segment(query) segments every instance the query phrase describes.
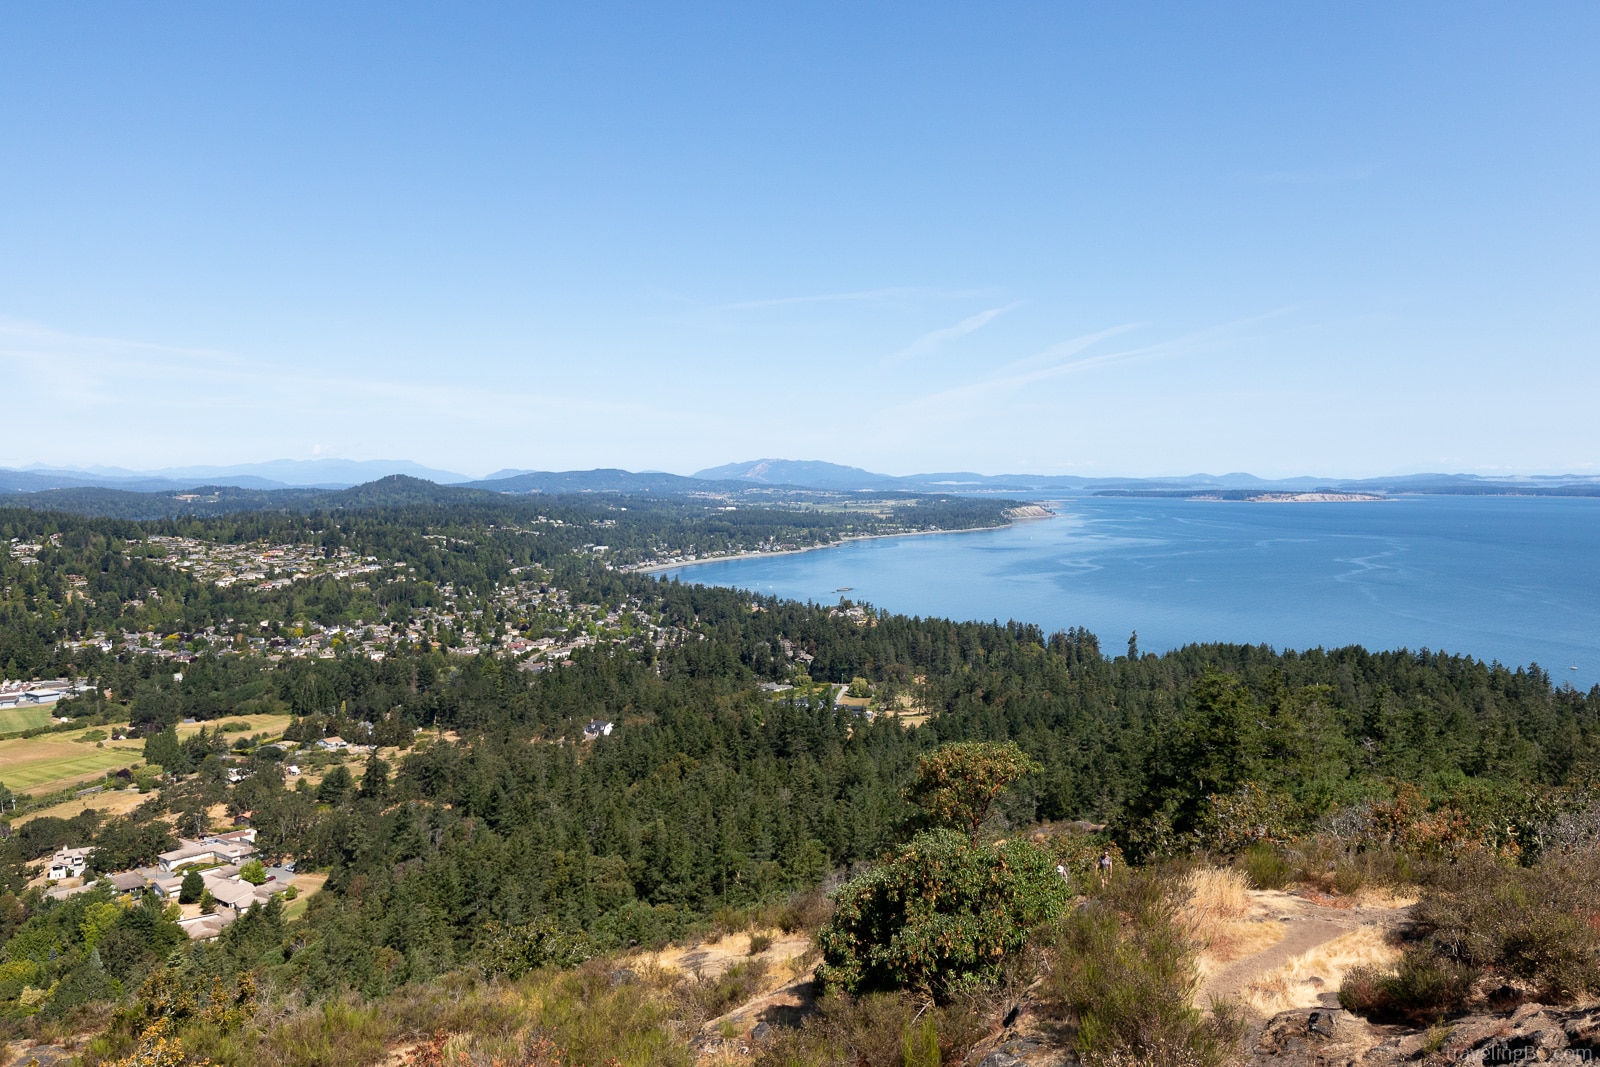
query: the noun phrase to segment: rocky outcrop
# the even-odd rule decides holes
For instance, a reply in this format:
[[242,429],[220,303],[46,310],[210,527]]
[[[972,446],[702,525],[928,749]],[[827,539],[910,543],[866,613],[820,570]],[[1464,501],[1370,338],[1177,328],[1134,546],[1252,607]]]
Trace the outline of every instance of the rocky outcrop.
[[1530,1002],[1507,1014],[1470,1015],[1427,1029],[1376,1026],[1346,1012],[1324,1009],[1298,1010],[1281,1013],[1269,1021],[1249,1054],[1250,1067],[1384,1067],[1446,1065],[1473,1067],[1520,1064],[1591,1064],[1600,1059],[1600,1006],[1561,1010]]
[[1253,1067],[1352,1067],[1363,1062],[1362,1057],[1389,1034],[1361,1018],[1339,1010],[1322,1007],[1281,1012],[1267,1022],[1250,1052],[1248,1062]]
[[1037,1005],[1025,998],[1005,1013],[998,1033],[978,1043],[962,1061],[965,1067],[1065,1067],[1079,1063],[1073,1049],[1073,1029],[1059,1021],[1042,1017],[1035,1012]]
[[1561,1010],[1529,1002],[1508,1015],[1476,1015],[1453,1020],[1426,1032],[1406,1034],[1375,1045],[1361,1062],[1364,1067],[1387,1067],[1391,1065],[1421,1063],[1446,1063],[1472,1067],[1532,1063],[1559,1064],[1590,1064],[1600,1057],[1600,1006]]

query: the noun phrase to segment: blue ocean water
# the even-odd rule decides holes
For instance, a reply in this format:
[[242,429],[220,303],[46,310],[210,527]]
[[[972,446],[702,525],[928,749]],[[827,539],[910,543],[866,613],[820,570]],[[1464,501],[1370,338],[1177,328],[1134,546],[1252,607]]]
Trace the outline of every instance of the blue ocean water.
[[1048,632],[1077,624],[1097,633],[1107,654],[1120,654],[1135,629],[1141,651],[1160,651],[1199,641],[1232,641],[1298,649],[1360,644],[1372,649],[1423,648],[1468,654],[1514,666],[1536,662],[1561,683],[1585,689],[1600,682],[1600,499],[1419,496],[1369,503],[1261,503],[1078,497],[1050,503],[1057,516],[1000,530],[862,541],[814,552],[698,564],[672,571],[682,580],[744,588],[789,598],[835,603],[843,596],[904,614],[1036,622]]

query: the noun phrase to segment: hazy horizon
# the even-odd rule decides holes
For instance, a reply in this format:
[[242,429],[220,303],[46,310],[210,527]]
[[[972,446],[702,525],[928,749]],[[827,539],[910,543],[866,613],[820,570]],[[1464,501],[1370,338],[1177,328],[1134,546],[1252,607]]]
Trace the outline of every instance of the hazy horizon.
[[[459,471],[412,459],[353,459],[349,457],[324,456],[304,459],[279,458],[235,463],[190,463],[148,468],[133,468],[112,464],[48,464],[2,465],[0,469],[24,471],[64,471],[114,478],[186,477],[184,472],[205,470],[219,474],[252,472],[256,477],[270,477],[261,470],[282,466],[344,465],[395,468],[391,473],[446,475],[463,482],[481,481],[504,472],[568,473],[617,468],[635,474],[666,474],[692,478],[719,467],[762,462],[833,463],[829,461],[768,457],[719,463],[689,470],[670,470],[641,466],[586,466],[563,468],[502,465],[485,470]],[[1241,476],[1258,477],[1267,482],[1312,479],[1333,483],[1378,478],[1400,479],[1424,475],[1467,476],[1495,479],[1597,478],[1600,474],[1568,470],[1533,471],[1399,470],[1369,474],[1351,474],[1308,471],[1268,477],[1248,468],[1232,470],[1173,470],[1148,474],[1132,474],[1116,470],[1099,473],[1065,472],[1048,474],[1017,470],[979,470],[969,467],[936,470],[930,467],[899,471],[873,469],[860,464],[844,463],[835,465],[893,478],[946,474],[971,474],[983,477],[1024,476],[1072,477],[1150,480]]]

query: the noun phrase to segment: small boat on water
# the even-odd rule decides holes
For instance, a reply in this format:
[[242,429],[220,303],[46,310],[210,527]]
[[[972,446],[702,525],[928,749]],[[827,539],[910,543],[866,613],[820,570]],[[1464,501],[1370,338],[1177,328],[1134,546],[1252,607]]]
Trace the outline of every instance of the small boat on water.
[[838,587],[833,591],[838,592],[848,592],[853,590],[853,587],[847,586],[842,587]]

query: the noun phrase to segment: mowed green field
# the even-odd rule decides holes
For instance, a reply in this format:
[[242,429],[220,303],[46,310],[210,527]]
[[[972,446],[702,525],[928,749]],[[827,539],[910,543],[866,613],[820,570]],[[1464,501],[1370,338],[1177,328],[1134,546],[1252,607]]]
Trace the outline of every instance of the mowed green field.
[[[107,741],[101,746],[69,739],[81,734],[75,733],[0,740],[0,783],[15,792],[49,792],[81,782],[97,779],[108,771],[142,763],[144,744],[143,740]],[[278,733],[291,721],[288,716],[253,715],[233,717],[250,724],[252,732]],[[211,728],[232,719],[225,718],[215,722],[181,725],[178,729],[180,737],[187,737],[205,726]]]
[[53,721],[52,711],[53,705],[0,709],[0,734],[19,732],[38,728],[50,725]]
[[98,777],[111,770],[138,762],[143,753],[114,747],[98,748],[90,744],[58,739],[59,735],[51,738],[40,737],[0,741],[0,782],[15,792],[47,791],[67,786],[74,782]]

